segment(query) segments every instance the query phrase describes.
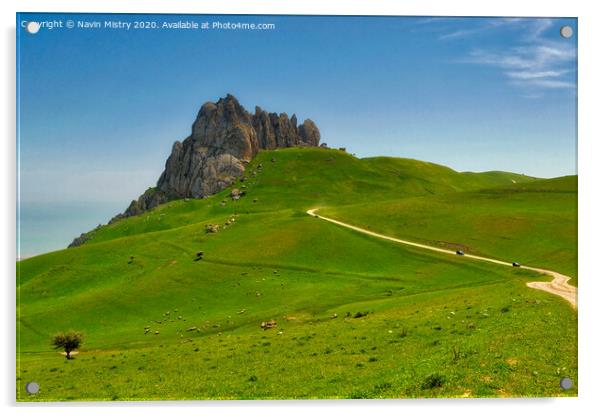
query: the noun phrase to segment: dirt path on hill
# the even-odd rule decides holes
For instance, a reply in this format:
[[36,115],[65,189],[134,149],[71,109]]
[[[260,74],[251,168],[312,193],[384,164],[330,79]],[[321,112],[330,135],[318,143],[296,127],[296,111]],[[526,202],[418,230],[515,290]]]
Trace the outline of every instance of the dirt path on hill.
[[[521,266],[521,268],[533,271],[554,277],[551,282],[527,282],[528,287],[545,291],[561,297],[568,301],[574,308],[577,308],[577,291],[576,287],[569,285],[568,281],[571,277],[549,270],[526,266]],[[406,245],[455,256],[458,254],[454,251],[400,239],[384,235],[330,218],[319,215],[314,212],[319,209],[315,208],[307,211],[307,214],[343,227],[375,237]],[[463,257],[479,260],[506,266],[512,266],[512,263],[485,257],[469,254],[464,254]]]

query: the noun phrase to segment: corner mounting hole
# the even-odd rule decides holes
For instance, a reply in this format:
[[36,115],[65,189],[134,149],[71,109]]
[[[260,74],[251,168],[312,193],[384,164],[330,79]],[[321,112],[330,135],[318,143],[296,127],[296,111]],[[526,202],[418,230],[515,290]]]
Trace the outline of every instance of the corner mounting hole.
[[562,26],[560,30],[560,34],[562,37],[567,39],[572,37],[573,35],[573,30],[571,26],[565,25],[567,26]]
[[30,382],[26,384],[26,389],[27,393],[31,394],[35,394],[38,393],[40,388],[38,383],[36,382]]
[[562,378],[560,382],[560,386],[563,390],[567,390],[572,388],[573,386],[573,382],[570,378],[566,377],[564,378]]

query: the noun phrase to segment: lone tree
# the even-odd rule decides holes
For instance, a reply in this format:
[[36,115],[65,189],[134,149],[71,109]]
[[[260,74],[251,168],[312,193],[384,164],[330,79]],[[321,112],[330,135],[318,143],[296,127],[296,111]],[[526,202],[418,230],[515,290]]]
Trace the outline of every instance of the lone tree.
[[52,340],[52,344],[55,349],[62,349],[65,351],[67,359],[72,359],[71,352],[79,348],[83,341],[83,334],[79,332],[74,331],[70,331],[66,333],[61,332],[55,335]]

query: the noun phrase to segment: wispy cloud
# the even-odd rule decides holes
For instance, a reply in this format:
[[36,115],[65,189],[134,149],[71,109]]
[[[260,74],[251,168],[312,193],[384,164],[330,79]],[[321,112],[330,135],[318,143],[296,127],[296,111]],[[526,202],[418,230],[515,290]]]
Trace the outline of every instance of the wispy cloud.
[[528,80],[554,77],[558,77],[563,75],[568,72],[565,70],[559,70],[557,71],[543,71],[535,72],[525,71],[511,72],[507,72],[506,75],[511,78],[516,79]]
[[500,28],[519,25],[525,19],[519,18],[491,18],[493,19],[488,19],[477,25],[470,28],[452,30],[439,36],[439,40],[450,40],[470,37],[476,35],[482,35],[490,31]]
[[498,71],[508,84],[520,89],[519,94],[526,98],[533,99],[545,97],[545,90],[562,89],[576,89],[575,70],[576,49],[574,43],[565,39],[561,39],[558,32],[556,37],[549,35],[558,28],[559,19],[549,18],[494,17],[490,18],[431,17],[417,20],[414,31],[427,32],[433,35],[442,42],[452,45],[456,48],[466,46],[465,56],[454,61],[465,64],[488,66]]
[[537,39],[547,30],[553,25],[553,19],[545,19],[541,18],[543,19],[538,19],[532,20],[530,26],[530,30],[527,35],[531,37],[531,39]]
[[534,79],[529,81],[528,86],[534,86],[544,88],[574,88],[574,83],[569,81],[565,81],[549,79]]
[[463,62],[490,66],[500,68],[503,74],[512,81],[512,85],[537,88],[575,88],[574,82],[566,79],[570,71],[567,67],[576,57],[575,51],[572,47],[557,43],[548,42],[527,46],[522,46],[500,51],[491,51],[480,49],[473,49]]
[[544,95],[532,91],[537,90],[569,88],[575,88],[575,82],[571,77],[572,67],[576,57],[576,51],[572,42],[551,40],[545,37],[546,32],[554,26],[554,19],[534,19],[516,18],[502,19],[494,18],[469,29],[452,30],[438,37],[441,41],[466,40],[471,37],[484,37],[491,31],[500,29],[517,31],[516,46],[509,47],[483,48],[472,48],[460,62],[487,66],[499,69],[503,75],[511,85],[531,91],[524,91],[523,96],[530,98],[540,97]]
[[[432,25],[436,23],[440,32],[446,32],[439,35],[439,40],[449,40],[474,37],[475,36],[485,36],[492,32],[502,30],[506,31],[510,29],[520,33],[525,41],[537,39],[554,24],[554,20],[546,18],[495,17],[493,18],[481,18],[476,23],[471,23],[469,28],[457,28],[458,24],[463,24],[468,27],[466,18],[456,18],[453,20],[444,20],[440,18],[434,18],[428,21]],[[452,25],[446,23],[453,23]]]

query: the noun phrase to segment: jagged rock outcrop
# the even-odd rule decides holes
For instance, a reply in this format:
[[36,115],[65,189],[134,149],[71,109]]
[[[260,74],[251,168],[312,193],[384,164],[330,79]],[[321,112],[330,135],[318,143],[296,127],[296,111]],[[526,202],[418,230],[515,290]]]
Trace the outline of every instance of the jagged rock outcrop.
[[[209,102],[202,106],[192,127],[192,134],[182,142],[175,142],[165,168],[157,183],[156,192],[143,198],[136,206],[152,206],[176,198],[202,198],[218,192],[243,175],[245,166],[257,153],[261,149],[298,146],[318,146],[321,134],[313,121],[307,120],[298,127],[295,114],[290,118],[285,114],[268,113],[257,106],[253,115],[247,112],[232,95],[228,95],[215,103]],[[162,199],[155,202],[156,197]],[[135,210],[128,213],[135,214]]]
[[[191,135],[182,141],[176,141],[166,162],[165,169],[159,178],[156,187],[149,189],[136,200],[132,201],[125,211],[111,219],[110,224],[126,217],[138,215],[170,200],[182,198],[203,198],[219,192],[243,176],[246,164],[262,149],[273,149],[281,147],[306,146],[318,146],[320,141],[320,133],[314,122],[308,119],[298,126],[296,115],[290,117],[285,113],[269,113],[256,106],[254,115],[247,112],[233,95],[229,94],[215,102],[207,102],[201,108],[192,126]],[[85,238],[79,237],[71,244],[78,244],[85,242]]]
[[76,247],[77,246],[81,245],[91,239],[87,233],[82,233],[81,235],[75,238],[74,239],[68,246],[68,248]]
[[315,123],[310,119],[306,119],[299,127],[299,136],[303,142],[310,146],[319,146],[321,137],[319,130]]
[[109,222],[110,224],[126,217],[134,216],[138,215],[159,205],[160,204],[165,203],[169,200],[166,194],[157,190],[157,188],[148,188],[137,200],[133,200],[124,213],[119,214],[113,217]]

